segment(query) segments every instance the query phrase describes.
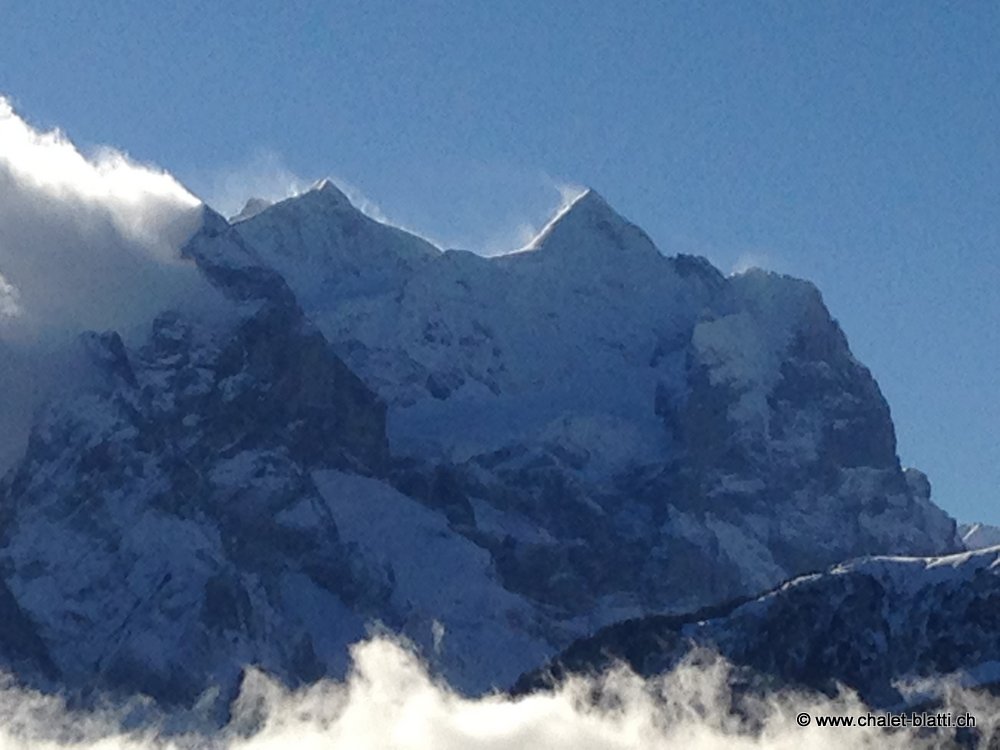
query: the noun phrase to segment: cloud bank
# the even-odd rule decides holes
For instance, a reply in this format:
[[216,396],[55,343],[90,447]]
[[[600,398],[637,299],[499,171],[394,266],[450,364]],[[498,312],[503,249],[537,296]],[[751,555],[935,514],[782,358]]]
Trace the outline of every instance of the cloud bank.
[[194,267],[180,258],[179,249],[201,222],[201,203],[167,173],[137,164],[113,149],[101,149],[88,159],[59,131],[39,132],[18,115],[7,99],[0,98],[0,255],[0,334],[8,339],[20,336],[30,338],[90,329],[125,328],[145,320],[160,309],[176,304],[203,282]]
[[[530,747],[551,750],[731,750],[826,750],[897,749],[940,746],[944,736],[910,731],[887,732],[859,727],[801,727],[795,722],[797,714],[862,715],[868,710],[849,694],[827,699],[788,692],[749,700],[736,698],[728,687],[729,667],[711,659],[688,662],[662,678],[645,681],[624,670],[615,670],[599,678],[573,681],[559,690],[515,698],[495,694],[475,699],[463,698],[432,678],[410,650],[386,637],[377,637],[352,648],[353,670],[343,682],[327,681],[297,692],[288,691],[259,674],[250,675],[234,707],[232,719],[223,729],[210,733],[170,734],[151,726],[129,732],[119,730],[125,712],[71,712],[57,699],[8,687],[0,693],[0,713],[6,718],[0,730],[0,748],[143,750],[206,747],[234,750],[349,748],[353,750],[519,750]],[[952,695],[953,710],[971,710],[987,734],[996,728],[983,725],[996,716],[996,705],[962,703],[968,696]],[[734,700],[745,713],[742,717],[733,711]]]

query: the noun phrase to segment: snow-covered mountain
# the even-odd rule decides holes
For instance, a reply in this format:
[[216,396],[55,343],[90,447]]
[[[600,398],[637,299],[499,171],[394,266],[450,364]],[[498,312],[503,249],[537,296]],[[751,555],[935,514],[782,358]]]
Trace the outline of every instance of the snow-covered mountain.
[[[0,635],[9,666],[42,686],[146,692],[165,703],[191,703],[210,685],[233,689],[244,666],[257,664],[293,683],[344,670],[348,644],[365,636],[367,623],[377,621],[426,645],[431,655],[447,622],[448,644],[437,648],[443,672],[463,689],[478,690],[511,677],[552,648],[538,633],[536,608],[495,581],[487,551],[448,530],[447,520],[377,479],[387,475],[389,458],[385,436],[385,407],[341,361],[303,315],[280,275],[258,264],[221,218],[208,214],[205,226],[185,249],[234,303],[229,317],[204,322],[167,311],[157,318],[144,345],[131,349],[113,332],[83,336],[95,386],[86,394],[51,403],[35,421],[25,457],[2,484],[5,622],[14,624]],[[512,652],[518,659],[497,661]]]
[[274,206],[255,205],[231,224],[210,211],[182,252],[228,301],[201,311],[164,310],[141,337],[89,332],[79,339],[83,362],[73,394],[56,395],[34,419],[26,452],[0,482],[0,609],[7,626],[0,635],[0,655],[23,679],[41,686],[147,693],[166,703],[191,703],[210,685],[232,690],[244,665],[256,664],[293,683],[344,670],[347,646],[376,621],[409,637],[452,683],[469,692],[505,684],[577,638],[624,617],[686,610],[762,590],[793,575],[866,553],[934,555],[959,549],[954,522],[930,502],[927,477],[899,466],[889,409],[868,370],[856,360],[816,289],[806,282],[757,270],[726,278],[702,258],[667,256],[592,190],[569,205],[523,251],[488,259],[467,252],[441,251],[423,239],[365,216],[330,182]]
[[[445,506],[454,524],[476,527],[475,538],[490,547],[508,584],[546,603],[589,612],[597,608],[689,607],[766,587],[793,573],[856,555],[888,551],[934,554],[957,548],[952,522],[929,503],[929,486],[918,472],[901,473],[888,408],[868,370],[855,360],[812,284],[759,271],[726,278],[700,258],[663,256],[646,234],[613,211],[598,194],[590,190],[568,205],[524,251],[489,259],[458,251],[439,252],[418,238],[368,219],[328,182],[310,194],[272,207],[235,228],[244,241],[284,275],[308,313],[347,363],[388,405],[388,435],[394,456],[412,462],[417,477],[399,479],[425,501]],[[448,468],[448,498],[429,488],[429,466]],[[590,571],[573,557],[592,558],[596,549],[603,565]],[[691,570],[713,570],[692,584]]]
[[805,687],[833,694],[840,685],[855,690],[868,706],[896,710],[935,699],[926,689],[947,686],[941,677],[951,676],[955,685],[989,687],[1000,681],[1000,547],[935,558],[872,557],[834,566],[825,572],[794,578],[764,595],[742,599],[685,616],[650,616],[617,624],[574,644],[544,669],[525,676],[518,686],[522,690],[553,683],[572,673],[596,672],[616,661],[624,661],[642,675],[660,674],[699,652],[717,654],[743,670],[733,673],[742,688]]

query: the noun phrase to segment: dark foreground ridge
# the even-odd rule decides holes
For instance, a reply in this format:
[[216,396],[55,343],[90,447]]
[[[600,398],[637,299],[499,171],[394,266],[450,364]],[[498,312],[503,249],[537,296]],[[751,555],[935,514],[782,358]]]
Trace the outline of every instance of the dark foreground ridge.
[[518,694],[554,687],[571,675],[594,675],[620,662],[645,677],[660,674],[701,653],[719,654],[736,667],[739,689],[764,691],[776,686],[807,688],[834,696],[843,685],[855,691],[872,708],[897,710],[932,704],[934,696],[921,691],[909,695],[898,688],[923,678],[953,675],[961,685],[988,688],[1000,682],[995,666],[1000,657],[1000,547],[933,559],[907,558],[866,558],[834,567],[825,572],[797,577],[760,596],[740,599],[683,616],[646,616],[613,625],[576,642],[542,669],[521,676],[513,690]]

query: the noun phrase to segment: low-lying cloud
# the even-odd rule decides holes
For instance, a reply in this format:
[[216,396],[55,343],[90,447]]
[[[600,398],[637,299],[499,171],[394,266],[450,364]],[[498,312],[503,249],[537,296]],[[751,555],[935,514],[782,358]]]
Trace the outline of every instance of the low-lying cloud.
[[[504,695],[464,698],[431,677],[417,657],[405,646],[381,635],[352,648],[353,669],[344,681],[326,681],[293,693],[257,673],[250,676],[234,706],[232,718],[222,730],[173,735],[151,725],[127,732],[119,728],[126,712],[73,712],[57,699],[8,687],[0,693],[0,748],[143,750],[206,747],[230,750],[265,750],[343,747],[355,750],[511,750],[527,748],[554,750],[664,750],[671,747],[692,750],[810,749],[917,748],[942,746],[945,735],[908,730],[889,733],[876,728],[799,726],[796,717],[804,711],[812,715],[864,715],[868,710],[851,694],[828,698],[785,692],[750,700],[735,698],[728,685],[729,668],[718,660],[693,661],[660,678],[645,681],[620,668],[599,678],[573,680],[558,690],[514,698]],[[968,695],[952,695],[953,710],[978,711],[979,727],[988,736],[992,728],[983,725],[996,714],[995,706],[960,704]],[[744,712],[733,712],[734,699]]]

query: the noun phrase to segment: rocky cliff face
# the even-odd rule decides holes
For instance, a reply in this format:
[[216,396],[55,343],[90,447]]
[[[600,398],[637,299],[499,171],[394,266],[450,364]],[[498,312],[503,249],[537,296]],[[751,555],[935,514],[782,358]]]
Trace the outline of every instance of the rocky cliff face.
[[[82,339],[96,385],[83,395],[50,403],[34,424],[25,457],[3,482],[3,562],[8,587],[26,631],[34,631],[37,661],[47,675],[72,688],[87,685],[138,690],[166,700],[193,700],[210,682],[232,683],[244,663],[259,662],[293,680],[322,674],[307,633],[294,626],[295,615],[276,598],[281,580],[297,574],[347,600],[369,587],[338,540],[336,523],[323,511],[309,469],[322,465],[371,474],[387,464],[383,404],[345,367],[306,320],[278,276],[261,273],[267,295],[237,291],[243,306],[228,319],[208,326],[171,311],[156,318],[145,345],[130,350],[116,333],[86,334]],[[219,280],[228,293],[237,288]]]
[[303,196],[264,209],[231,225],[210,212],[184,252],[227,300],[213,315],[164,310],[143,339],[125,341],[113,331],[82,336],[86,368],[78,395],[53,401],[35,418],[26,454],[1,483],[0,611],[9,625],[0,636],[0,653],[22,677],[38,685],[145,692],[165,702],[190,703],[209,686],[233,687],[243,666],[255,663],[293,683],[344,669],[347,647],[375,620],[410,637],[454,684],[471,692],[506,683],[574,639],[619,618],[657,611],[680,611],[766,588],[791,575],[864,553],[938,554],[956,546],[954,523],[931,503],[917,476],[900,470],[888,406],[811,284],[761,271],[726,278],[700,258],[663,256],[646,236],[591,191],[566,208],[525,251],[493,259],[449,251],[364,217],[329,183]]

